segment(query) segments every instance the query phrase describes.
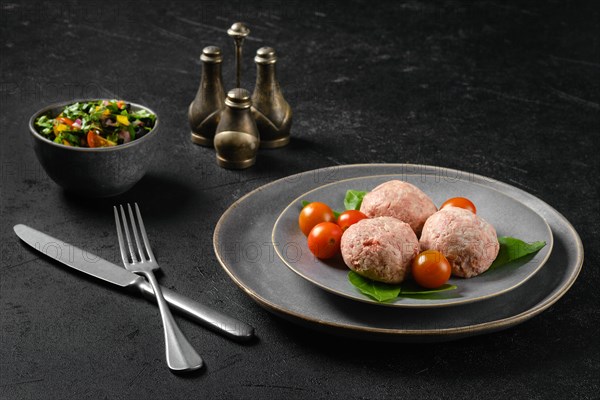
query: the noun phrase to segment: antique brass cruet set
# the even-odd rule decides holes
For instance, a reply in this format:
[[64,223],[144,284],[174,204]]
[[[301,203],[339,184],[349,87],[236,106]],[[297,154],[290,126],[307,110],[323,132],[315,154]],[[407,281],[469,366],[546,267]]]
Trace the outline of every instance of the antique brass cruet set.
[[275,74],[276,54],[272,47],[259,48],[254,59],[257,69],[255,90],[251,96],[248,90],[241,88],[241,70],[242,48],[244,40],[250,31],[244,24],[239,22],[232,25],[227,34],[234,39],[236,54],[236,87],[225,94],[221,71],[222,55],[219,47],[209,46],[204,48],[200,57],[202,64],[201,82],[195,98],[189,106],[188,117],[191,129],[191,139],[194,143],[215,148],[218,164],[224,168],[241,169],[252,166],[256,160],[258,148],[277,148],[287,145],[290,140],[290,130],[292,122],[292,110],[283,96]]

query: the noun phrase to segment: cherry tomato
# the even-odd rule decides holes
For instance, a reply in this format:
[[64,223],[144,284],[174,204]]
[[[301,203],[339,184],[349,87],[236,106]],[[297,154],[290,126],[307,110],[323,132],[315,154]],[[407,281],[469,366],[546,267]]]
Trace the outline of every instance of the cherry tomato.
[[412,276],[419,285],[425,288],[434,289],[439,287],[449,280],[451,273],[451,268],[450,264],[446,258],[441,252],[434,250],[426,250],[417,255],[412,262]]
[[298,221],[300,228],[304,235],[308,236],[313,227],[322,222],[331,222],[335,220],[335,217],[333,212],[329,206],[320,202],[312,202],[307,205],[301,210]]
[[89,131],[87,135],[87,141],[89,148],[114,146],[117,144],[104,138],[92,131]]
[[341,228],[336,224],[332,222],[323,222],[316,225],[310,232],[308,236],[308,247],[313,254],[318,258],[323,259],[333,258],[340,250],[340,243],[343,232]]
[[449,199],[444,202],[440,208],[441,209],[448,206],[452,206],[461,208],[466,209],[470,211],[475,214],[476,214],[476,208],[474,204],[468,199],[463,197],[455,197]]
[[357,210],[347,210],[339,215],[337,219],[337,223],[342,229],[344,231],[350,226],[359,221],[368,218],[365,214]]

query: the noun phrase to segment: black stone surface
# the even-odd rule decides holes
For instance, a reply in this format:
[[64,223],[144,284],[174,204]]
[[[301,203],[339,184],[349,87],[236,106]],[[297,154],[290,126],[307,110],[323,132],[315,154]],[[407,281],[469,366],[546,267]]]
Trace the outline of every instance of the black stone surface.
[[[600,215],[597,177],[599,169],[600,87],[599,6],[597,2],[408,1],[294,2],[277,0],[258,2],[132,2],[104,3],[67,1],[0,4],[1,131],[0,399],[312,398],[379,399],[529,398],[597,398],[600,389],[598,236]],[[448,343],[416,345],[370,343],[337,338],[298,327],[274,317],[245,296],[222,271],[212,251],[212,233],[217,220],[232,202],[251,190],[277,178],[318,167],[369,162],[412,162],[450,167],[489,176],[528,191],[556,208],[569,219],[584,241],[586,259],[580,277],[569,292],[546,312],[508,331]],[[81,199],[64,192],[47,177],[34,156],[26,127],[29,116],[50,102],[97,96],[123,98],[155,108],[163,120],[162,149],[148,175],[132,190],[116,199]],[[255,325],[259,340],[242,346],[209,332],[182,318],[177,320],[208,363],[205,371],[187,378],[169,373],[163,359],[163,341],[158,310],[144,300],[117,291],[59,266],[26,249],[11,231],[15,223],[26,223],[118,263],[119,258],[110,206],[127,201],[139,201],[163,271],[162,284]],[[287,148],[261,152],[254,168],[239,172],[218,168],[213,150],[190,144],[186,112],[199,84],[199,53],[210,43],[224,49],[224,82],[229,89],[234,81],[233,45],[225,30],[240,19],[253,30],[244,47],[244,86],[254,87],[254,52],[267,44],[278,51],[278,78],[294,112],[293,141]]]

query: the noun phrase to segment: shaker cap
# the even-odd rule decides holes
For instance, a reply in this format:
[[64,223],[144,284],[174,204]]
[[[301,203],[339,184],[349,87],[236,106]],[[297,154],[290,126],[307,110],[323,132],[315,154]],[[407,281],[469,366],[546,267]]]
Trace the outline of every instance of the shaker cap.
[[270,47],[262,47],[257,50],[257,51],[256,55],[254,59],[255,63],[262,64],[268,64],[275,63],[277,60],[276,54],[274,49]]
[[234,88],[229,91],[226,98],[225,103],[228,107],[242,109],[248,108],[252,105],[250,93],[248,90],[241,88]]
[[211,63],[221,63],[222,61],[222,57],[220,48],[215,46],[208,46],[204,48],[200,57],[201,61]]

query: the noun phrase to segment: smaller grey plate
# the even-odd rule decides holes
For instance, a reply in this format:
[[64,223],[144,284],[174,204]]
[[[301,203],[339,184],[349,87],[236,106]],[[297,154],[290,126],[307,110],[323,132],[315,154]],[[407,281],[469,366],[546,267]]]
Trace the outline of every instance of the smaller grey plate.
[[[277,254],[289,268],[303,278],[328,291],[355,300],[384,306],[414,308],[428,308],[452,306],[479,301],[505,293],[521,285],[534,275],[544,264],[550,255],[553,245],[553,236],[550,228],[544,219],[531,209],[515,199],[489,187],[473,182],[463,180],[459,181],[438,180],[419,174],[369,176],[343,180],[321,186],[303,194],[289,204],[280,215],[273,228],[272,240]],[[438,207],[448,198],[462,196],[471,199],[477,207],[477,213],[496,228],[498,236],[509,236],[518,238],[527,242],[538,241],[545,241],[547,245],[534,255],[488,271],[481,275],[468,279],[452,277],[447,283],[458,286],[456,290],[441,292],[427,298],[400,297],[388,302],[378,302],[359,292],[348,280],[348,269],[340,257],[323,261],[314,257],[307,247],[307,240],[298,227],[298,215],[301,209],[301,201],[321,201],[338,210],[344,210],[343,202],[347,189],[369,191],[380,184],[393,179],[403,180],[413,184],[429,195]]]

